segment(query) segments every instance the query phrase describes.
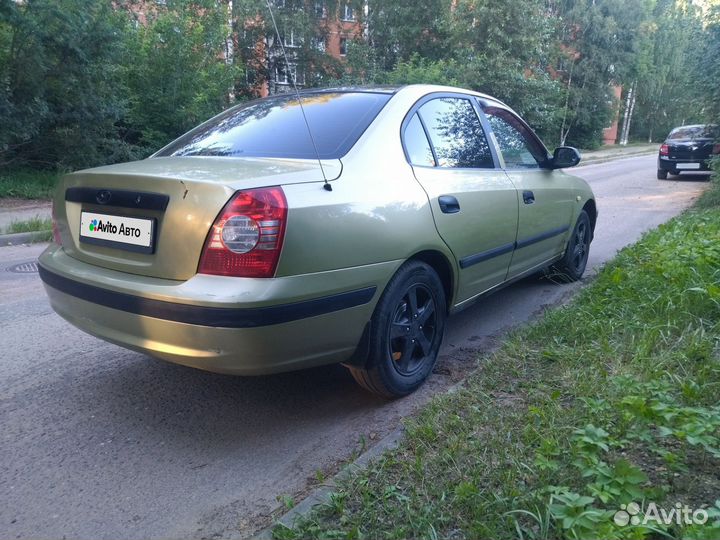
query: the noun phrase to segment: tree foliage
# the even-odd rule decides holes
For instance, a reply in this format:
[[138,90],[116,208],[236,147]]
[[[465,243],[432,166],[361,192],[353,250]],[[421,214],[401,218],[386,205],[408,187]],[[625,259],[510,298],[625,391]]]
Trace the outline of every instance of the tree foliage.
[[145,20],[138,20],[137,0],[116,4],[91,0],[30,0],[20,3],[9,0],[0,0],[0,153],[0,163],[72,168],[125,160],[146,155],[228,105],[232,86],[240,71],[239,67],[223,60],[225,41],[229,34],[227,4],[218,0],[170,0],[143,13]]
[[10,0],[2,0],[0,13],[0,163],[21,160],[38,165],[65,165],[80,166],[99,162],[115,155],[122,145],[114,124],[122,116],[124,108],[118,59],[123,55],[123,20],[107,3],[90,0],[27,0],[21,4]]
[[[619,104],[613,96],[613,87],[636,88],[637,105],[632,124],[632,136],[654,140],[676,124],[720,118],[720,63],[720,8],[715,0],[704,2],[705,12],[690,0],[432,0],[423,3],[407,0],[272,0],[279,38],[264,0],[116,0],[112,2],[89,0],[0,0],[0,165],[28,164],[39,167],[73,168],[143,157],[203,120],[239,100],[292,89],[291,81],[303,86],[428,83],[454,85],[482,91],[502,99],[524,116],[549,144],[564,142],[586,148],[600,144],[602,131],[617,117]],[[340,35],[348,40],[347,56],[339,59],[328,53],[329,44],[337,45]],[[337,21],[346,4],[354,9],[357,25]]]
[[720,124],[720,62],[717,61],[720,57],[720,3],[713,6],[707,18],[708,23],[704,33],[702,43],[698,51],[698,86],[706,104],[705,119],[712,122]]
[[559,134],[559,142],[589,148],[599,145],[602,139],[602,130],[611,124],[619,105],[615,100],[612,91],[612,86],[628,84],[633,80],[644,27],[649,17],[650,0],[627,2],[623,0],[563,0],[552,7],[559,23],[559,49],[557,71],[562,75],[565,97]]
[[143,153],[156,149],[228,106],[232,87],[241,72],[240,66],[229,59],[226,48],[230,32],[228,6],[214,0],[170,0],[166,9],[149,13],[146,23],[134,25],[127,33],[127,45],[124,56],[124,72],[128,93],[127,113],[123,120],[126,139]]
[[704,69],[699,66],[702,56],[698,56],[698,45],[703,46],[699,39],[703,34],[701,11],[697,7],[672,0],[658,0],[654,7],[651,19],[646,29],[644,45],[637,63],[638,112],[633,131],[635,137],[651,141],[664,138],[672,128],[685,123],[701,121],[703,105],[696,81],[702,78]]

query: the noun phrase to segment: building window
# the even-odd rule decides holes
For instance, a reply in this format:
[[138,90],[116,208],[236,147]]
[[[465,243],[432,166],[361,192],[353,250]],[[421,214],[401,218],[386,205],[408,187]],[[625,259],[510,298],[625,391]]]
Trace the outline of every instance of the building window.
[[325,52],[326,50],[326,44],[324,38],[315,37],[311,39],[311,45],[313,49],[318,51],[321,52]]
[[303,42],[302,36],[295,35],[294,30],[291,29],[289,33],[285,31],[283,38],[283,43],[286,48],[297,48],[301,46]]
[[326,16],[326,12],[325,3],[322,1],[316,1],[314,4],[314,8],[315,16],[318,18],[325,18]]
[[305,82],[304,74],[302,72],[298,73],[297,64],[285,64],[283,61],[275,65],[275,83],[281,85],[289,85],[293,84],[293,80],[297,85],[303,85]]
[[347,52],[347,38],[342,37],[341,39],[340,37],[340,55],[342,56],[346,56]]
[[345,4],[342,9],[341,18],[341,20],[346,21],[355,21],[355,12],[354,8],[347,4]]

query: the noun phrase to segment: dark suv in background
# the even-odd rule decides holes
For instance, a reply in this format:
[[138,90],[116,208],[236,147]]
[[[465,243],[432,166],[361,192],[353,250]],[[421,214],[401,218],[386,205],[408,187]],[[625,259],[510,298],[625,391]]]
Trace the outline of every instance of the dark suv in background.
[[714,156],[720,154],[720,125],[691,125],[678,127],[672,130],[660,148],[658,160],[657,179],[667,179],[668,174],[679,175],[683,170],[692,172],[709,170],[709,160]]

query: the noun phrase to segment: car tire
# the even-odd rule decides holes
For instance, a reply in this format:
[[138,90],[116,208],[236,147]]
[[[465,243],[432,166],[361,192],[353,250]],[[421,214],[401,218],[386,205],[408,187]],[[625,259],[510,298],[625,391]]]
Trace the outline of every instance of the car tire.
[[657,169],[657,179],[664,180],[666,180],[668,176],[668,171],[663,169]]
[[582,210],[579,215],[567,245],[565,253],[562,259],[553,266],[553,273],[558,276],[569,282],[580,280],[586,268],[589,252],[590,244],[592,240],[592,230],[590,220],[586,211]]
[[375,309],[370,326],[368,361],[366,367],[347,366],[356,381],[367,390],[388,398],[402,397],[411,393],[421,386],[430,374],[436,361],[443,336],[447,314],[446,300],[443,285],[437,273],[428,265],[420,261],[409,261],[402,266],[390,280]]

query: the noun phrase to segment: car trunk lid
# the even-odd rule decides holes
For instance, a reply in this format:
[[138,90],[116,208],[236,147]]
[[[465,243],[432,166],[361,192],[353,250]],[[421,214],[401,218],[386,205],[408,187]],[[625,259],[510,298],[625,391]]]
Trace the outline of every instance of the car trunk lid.
[[668,141],[669,155],[669,159],[695,160],[708,159],[712,153],[713,147],[713,139],[683,139],[685,140]]
[[[91,264],[124,272],[174,280],[185,280],[195,275],[207,234],[219,212],[236,191],[269,186],[324,181],[318,161],[297,159],[190,157],[156,158],[86,170],[64,176],[54,198],[55,216],[61,234],[63,247],[70,256]],[[106,234],[108,223],[117,230],[117,226],[137,228],[138,238],[135,244],[123,237],[120,244]],[[323,168],[328,180],[339,178],[342,166],[339,160],[323,160]],[[141,245],[146,234],[150,234],[150,246]]]

